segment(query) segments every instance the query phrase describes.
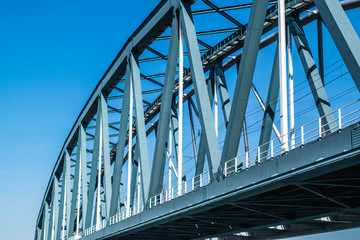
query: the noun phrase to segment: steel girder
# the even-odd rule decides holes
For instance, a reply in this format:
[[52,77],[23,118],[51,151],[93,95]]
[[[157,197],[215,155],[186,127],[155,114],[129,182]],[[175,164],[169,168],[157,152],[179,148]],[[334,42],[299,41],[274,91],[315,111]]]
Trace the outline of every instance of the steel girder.
[[[58,218],[57,222],[56,239],[60,239],[62,238],[63,230],[68,229],[69,227],[69,221],[65,221],[65,217],[68,218],[70,214],[70,195],[71,191],[70,186],[70,157],[68,152],[66,150],[64,157],[63,161],[64,161],[63,165],[62,182],[60,199],[59,208]],[[65,222],[66,224],[63,223]]]
[[325,24],[331,35],[356,85],[360,92],[360,53],[359,48],[360,44],[360,40],[352,25],[345,12],[337,0],[314,0],[315,3]]
[[226,161],[232,158],[236,157],[242,129],[242,123],[244,119],[254,71],[262,33],[263,30],[268,1],[253,1],[253,3],[250,14],[242,56],[240,63],[233,101],[231,108],[230,117],[225,138],[221,159],[221,163],[218,170],[218,177],[222,176],[223,172],[223,167]]
[[155,146],[154,153],[153,163],[152,167],[151,176],[153,176],[150,180],[150,187],[149,191],[150,197],[160,193],[162,185],[163,179],[163,175],[165,164],[165,155],[166,151],[169,132],[169,123],[171,115],[171,107],[173,95],[173,91],[175,80],[177,62],[179,51],[179,33],[178,12],[174,11],[172,24],[170,44],[169,45],[169,54],[166,67],[166,75],[164,80],[165,84],[163,90],[164,94],[162,96],[162,105],[160,110],[159,121],[158,134]]
[[133,54],[131,54],[129,61],[131,69],[131,75],[133,87],[134,95],[136,122],[137,145],[139,145],[138,150],[139,150],[138,155],[140,159],[140,168],[142,183],[142,194],[143,202],[145,203],[148,201],[149,197],[150,173],[148,154],[146,137],[146,133],[142,101],[140,75],[139,67],[138,63]]
[[189,52],[189,60],[195,93],[201,120],[201,124],[204,134],[206,141],[206,149],[207,157],[209,164],[209,170],[211,173],[211,178],[214,178],[213,174],[216,174],[220,163],[220,151],[217,138],[215,131],[213,116],[209,113],[211,112],[210,101],[206,90],[206,86],[202,62],[201,59],[194,26],[191,15],[190,5],[183,4],[180,10],[181,19],[184,29],[184,34],[187,48]]
[[263,118],[261,131],[259,141],[260,150],[261,154],[260,159],[267,156],[267,151],[269,147],[269,143],[271,135],[272,127],[274,121],[279,92],[279,67],[278,48],[278,44],[275,51],[275,56],[274,58],[272,71],[270,81],[270,83],[267,95],[266,105]]
[[288,20],[294,41],[299,53],[300,58],[311,89],[312,94],[318,110],[320,117],[323,117],[322,121],[325,126],[325,131],[330,133],[336,130],[335,118],[326,93],[323,82],[311,52],[310,47],[306,38],[299,19],[298,16],[289,16]]
[[[185,29],[189,60],[190,60],[190,70],[185,69],[185,86],[188,87],[193,82],[196,91],[190,90],[183,99],[188,100],[195,93],[197,98],[196,102],[197,106],[193,109],[198,112],[203,135],[202,139],[206,137],[205,150],[208,155],[208,162],[212,173],[216,173],[221,168],[220,155],[218,148],[218,141],[215,134],[213,121],[209,112],[211,112],[211,98],[206,91],[204,72],[210,69],[217,74],[219,92],[223,107],[223,113],[226,124],[230,118],[233,123],[235,118],[230,116],[230,99],[227,92],[224,73],[227,69],[227,62],[224,66],[213,64],[221,58],[222,54],[229,54],[242,47],[244,42],[240,39],[244,34],[242,29],[237,30],[227,41],[212,47],[202,40],[198,42],[208,48],[207,53],[200,57],[200,53],[204,51],[198,48],[197,37],[189,8],[189,5],[175,1],[162,1],[158,6],[146,20],[142,26],[132,37],[134,40],[128,42],[102,79],[88,103],[80,115],[62,150],[61,156],[68,152],[72,151],[77,141],[78,148],[75,168],[74,187],[72,196],[73,200],[70,205],[71,189],[66,188],[66,201],[64,192],[67,180],[64,180],[64,176],[69,178],[69,186],[70,184],[70,174],[65,169],[70,167],[70,156],[68,165],[61,161],[56,164],[54,172],[57,176],[63,175],[63,181],[60,198],[59,214],[55,219],[52,217],[56,210],[57,205],[54,207],[53,199],[56,194],[51,194],[50,211],[42,211],[42,218],[48,218],[41,222],[48,227],[43,226],[42,233],[44,236],[52,234],[52,226],[55,226],[57,236],[61,230],[62,223],[60,223],[62,208],[66,207],[66,231],[74,230],[75,220],[75,210],[74,209],[76,201],[80,200],[78,189],[82,190],[82,200],[81,209],[78,209],[79,217],[83,222],[92,217],[92,213],[88,214],[89,205],[93,205],[91,201],[86,199],[88,194],[94,194],[95,188],[87,194],[87,167],[94,169],[95,163],[88,167],[79,154],[79,146],[84,157],[86,151],[93,154],[93,158],[99,151],[99,141],[102,141],[104,146],[104,155],[107,159],[104,163],[104,170],[103,185],[105,191],[102,191],[102,214],[108,219],[118,211],[119,197],[122,193],[121,189],[121,169],[127,157],[124,153],[125,146],[128,142],[128,136],[127,121],[129,109],[126,112],[126,103],[128,98],[129,90],[126,93],[126,82],[124,93],[122,103],[122,109],[117,111],[121,113],[120,128],[112,128],[116,125],[101,118],[107,118],[107,105],[105,99],[120,99],[113,97],[108,97],[111,91],[125,74],[127,71],[126,77],[132,76],[131,80],[138,88],[134,89],[136,119],[136,123],[131,127],[131,131],[136,128],[136,137],[139,142],[135,145],[135,159],[139,158],[141,164],[143,200],[145,204],[149,198],[161,191],[161,185],[164,180],[158,179],[153,180],[154,176],[157,178],[162,178],[161,174],[153,174],[153,171],[163,172],[163,167],[165,163],[165,157],[160,154],[166,149],[168,130],[168,124],[161,124],[159,120],[152,124],[158,126],[157,139],[156,143],[159,142],[159,150],[154,151],[154,160],[156,155],[160,158],[159,162],[160,170],[154,170],[154,161],[151,175],[148,167],[149,161],[148,161],[146,137],[156,127],[146,128],[146,125],[158,114],[169,122],[169,114],[162,114],[161,111],[166,111],[166,106],[167,100],[161,99],[172,99],[175,97],[164,97],[165,93],[176,97],[177,91],[177,85],[166,80],[163,84],[153,79],[148,75],[140,74],[138,57],[144,50],[150,48],[144,47],[152,41],[154,35],[163,30],[174,21],[179,19],[173,17],[177,9],[180,9],[180,17]],[[153,94],[149,90],[141,91],[140,78],[149,79],[156,81],[158,86],[164,86],[163,93],[152,103],[142,98],[142,94]],[[84,136],[76,140],[76,135],[73,130],[79,127],[79,135],[81,135],[91,128],[85,128],[93,117],[95,112],[97,112],[94,140],[94,148],[87,150]],[[264,33],[270,30],[273,25],[271,21],[276,14],[273,8],[267,9],[266,20],[264,26]],[[114,130],[119,131],[119,139],[116,147],[110,149],[109,140],[109,127]],[[293,8],[289,11],[296,11],[298,8],[303,10],[312,5],[299,0],[297,1],[289,1],[287,7],[297,4],[302,4],[303,6]],[[169,57],[161,53],[156,54],[163,59],[169,59],[171,49],[176,55],[177,51],[173,49],[178,45],[170,45]],[[106,133],[102,140],[98,133],[98,122],[102,122],[101,127]],[[207,1],[216,12],[227,11],[219,8]],[[114,163],[113,179],[111,184],[111,174],[110,167]],[[172,66],[173,72],[172,82],[177,74],[175,66]],[[351,35],[349,31],[343,34],[347,39]],[[243,58],[246,58],[246,45],[243,52]],[[157,74],[160,75],[168,75],[170,71],[167,69],[165,74]],[[173,65],[177,63],[177,55],[173,61]],[[247,77],[247,83],[251,83],[251,77]],[[256,34],[261,36],[261,33],[257,33],[260,29],[255,29]],[[147,108],[143,113],[143,102]],[[355,51],[351,44],[348,44],[350,49]],[[225,87],[224,89],[219,81],[223,81]],[[90,180],[95,178],[92,176],[90,179],[89,189],[92,184]],[[226,14],[221,14],[226,18],[231,21]],[[236,98],[232,99],[233,105],[240,105],[234,103]],[[167,127],[167,131],[163,129],[160,135],[160,129]],[[171,87],[165,88],[168,81]],[[138,146],[141,146],[142,150],[137,150]],[[51,223],[53,218],[57,224]],[[220,52],[228,47],[231,49]],[[55,190],[48,186],[47,192],[51,189]],[[242,91],[248,89],[241,87]],[[129,149],[133,149],[134,147],[130,145]],[[243,112],[245,113],[246,107],[246,103]],[[43,208],[46,208],[46,204],[43,204]],[[249,28],[252,26],[249,21]],[[238,40],[240,43],[233,43]],[[128,71],[123,70],[128,67]],[[40,231],[36,231],[38,236]],[[211,139],[210,143],[206,140]],[[255,55],[250,53],[251,57]],[[330,5],[329,1],[325,1]],[[227,102],[226,106],[223,102]],[[240,108],[244,108],[243,104]],[[98,111],[94,111],[97,107]],[[48,192],[46,196],[50,195]]]
[[49,226],[48,230],[48,234],[47,239],[53,239],[56,235],[56,230],[58,218],[58,198],[59,182],[57,177],[55,176],[53,180],[52,187],[52,192],[50,212]]
[[[108,220],[110,216],[110,205],[112,189],[111,186],[110,160],[109,139],[109,128],[107,112],[107,106],[105,98],[101,93],[98,99],[98,101],[95,136],[93,152],[92,159],[90,179],[88,197],[88,203],[86,210],[86,215],[82,216],[85,221],[85,228],[91,227],[91,223],[93,212],[93,207],[94,197],[96,186],[96,181],[100,181],[102,177],[104,178],[105,191],[106,199],[106,214],[103,213]],[[97,168],[104,169],[102,176],[97,173],[102,172]],[[103,164],[99,164],[99,160],[103,160]]]
[[[67,230],[67,236],[72,236],[74,229],[76,218],[80,218],[80,211],[79,206],[82,206],[81,209],[84,217],[86,216],[85,212],[87,208],[86,209],[87,203],[87,196],[88,192],[87,181],[86,143],[86,139],[85,132],[83,125],[80,125],[78,132],[78,142],[76,158],[75,174],[74,179],[72,195],[71,206],[70,214],[67,220],[69,223],[69,227]],[[81,205],[79,204],[80,198],[80,192],[82,192],[82,199],[83,204]],[[85,226],[85,222],[83,222],[83,226]],[[82,218],[86,220],[86,217]],[[79,226],[76,227],[79,228]],[[77,209],[77,214],[76,212]]]

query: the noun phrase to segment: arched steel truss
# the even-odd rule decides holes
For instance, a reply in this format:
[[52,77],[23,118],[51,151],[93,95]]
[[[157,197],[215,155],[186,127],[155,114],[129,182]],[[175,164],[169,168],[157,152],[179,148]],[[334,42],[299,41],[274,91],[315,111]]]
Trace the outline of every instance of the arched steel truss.
[[[245,117],[250,91],[254,93],[264,111],[263,121],[259,141],[259,161],[268,155],[269,143],[272,133],[279,137],[281,133],[273,122],[279,93],[279,67],[277,50],[275,55],[266,103],[262,101],[256,88],[252,82],[258,51],[277,41],[278,37],[277,27],[278,23],[277,1],[256,0],[236,5],[219,7],[209,0],[201,0],[210,8],[192,11],[192,1],[162,0],[128,40],[100,81],[77,119],[60,152],[43,199],[36,225],[35,239],[60,239],[93,228],[100,228],[125,208],[125,216],[131,216],[132,207],[137,205],[137,213],[151,207],[151,198],[163,191],[165,181],[169,187],[174,177],[171,173],[177,174],[178,194],[182,194],[181,184],[189,177],[201,178],[205,168],[209,171],[209,181],[222,181],[225,162],[237,156],[241,136],[247,137]],[[324,82],[314,80],[319,74],[323,80],[324,68],[322,57],[322,44],[319,40],[319,67],[317,68],[302,26],[316,20],[323,22],[329,31],[356,86],[360,91],[360,41],[344,10],[360,7],[360,0],[347,0],[340,3],[336,0],[287,0],[285,6],[287,24],[300,56],[318,112],[322,118],[325,133],[331,131],[334,118],[324,87]],[[189,126],[188,140],[193,148],[194,169],[189,173],[183,170],[182,143],[181,139],[183,122],[183,102],[187,102]],[[196,32],[193,16],[218,13],[234,27]],[[238,74],[233,95],[228,92],[225,72],[237,65]],[[218,111],[222,112],[226,130],[221,150],[218,138]],[[249,21],[246,25],[230,15],[230,11],[248,9]],[[230,34],[214,45],[202,40],[201,36],[211,36],[216,34]],[[151,64],[157,69],[166,69],[160,72],[143,75],[142,64]],[[164,42],[168,50],[156,50],[158,42]],[[194,123],[197,119],[201,129],[197,138]],[[163,178],[168,167],[169,181]],[[162,62],[164,67],[158,67],[157,62]],[[121,174],[126,171],[127,181]],[[179,92],[185,92],[179,99]],[[184,78],[182,85],[178,79]],[[180,59],[186,59],[185,65]]]

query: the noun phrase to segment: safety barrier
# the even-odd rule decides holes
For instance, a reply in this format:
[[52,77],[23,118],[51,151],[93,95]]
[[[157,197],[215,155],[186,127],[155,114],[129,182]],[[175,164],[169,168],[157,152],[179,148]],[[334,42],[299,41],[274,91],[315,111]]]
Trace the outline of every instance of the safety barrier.
[[210,183],[210,176],[208,171],[205,172],[189,180],[184,182],[180,185],[177,185],[167,190],[166,191],[152,197],[150,199],[149,207],[151,208],[164,203],[172,200],[180,196],[188,193],[198,189]]
[[[284,135],[274,139],[247,152],[234,158],[229,160],[225,163],[224,172],[225,177],[229,176],[258,164],[266,160],[285,153],[290,150],[303,146],[307,143],[317,140],[331,133],[338,131],[359,121],[360,117],[360,99],[344,106],[333,112],[312,121],[302,126],[291,131],[287,134],[288,140],[284,142],[280,142]],[[325,118],[332,119],[330,122],[324,122]]]

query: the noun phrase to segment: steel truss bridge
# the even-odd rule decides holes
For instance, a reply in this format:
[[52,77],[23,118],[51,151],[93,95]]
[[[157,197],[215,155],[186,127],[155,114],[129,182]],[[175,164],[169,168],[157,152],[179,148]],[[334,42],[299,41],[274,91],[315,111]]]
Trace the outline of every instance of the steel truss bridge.
[[[215,236],[225,239],[273,239],[360,227],[360,103],[358,99],[360,87],[360,40],[355,30],[359,22],[350,21],[346,11],[360,7],[360,0],[288,0],[219,1],[162,0],[127,41],[96,87],[77,119],[62,148],[51,175],[38,215],[34,239],[204,239]],[[339,60],[324,56],[329,51],[336,51]]]

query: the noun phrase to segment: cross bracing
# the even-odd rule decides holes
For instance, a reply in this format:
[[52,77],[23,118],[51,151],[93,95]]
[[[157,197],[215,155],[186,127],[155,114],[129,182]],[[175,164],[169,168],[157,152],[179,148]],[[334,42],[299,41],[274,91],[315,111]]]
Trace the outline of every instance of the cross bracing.
[[[163,203],[212,183],[226,181],[226,169],[231,159],[244,155],[246,159],[239,168],[251,166],[249,145],[258,147],[255,158],[258,164],[273,154],[273,137],[277,137],[283,154],[297,146],[292,122],[304,109],[289,114],[290,130],[282,127],[289,120],[279,122],[287,105],[278,106],[279,82],[282,68],[293,65],[279,61],[276,52],[287,48],[280,40],[275,51],[273,43],[286,32],[289,59],[296,51],[301,62],[290,75],[296,79],[296,68],[305,72],[305,80],[290,88],[289,104],[311,99],[315,116],[320,117],[317,137],[322,138],[341,129],[341,117],[337,117],[331,101],[346,96],[359,86],[360,42],[356,31],[344,11],[360,7],[360,2],[355,0],[338,1],[334,0],[318,1],[296,0],[285,1],[284,8],[288,30],[281,30],[277,1],[250,1],[236,5],[227,5],[222,1],[167,1],[163,0],[153,11],[129,39],[102,78],[80,114],[64,145],[57,161],[42,203],[38,219],[35,238],[48,239],[85,235],[89,235],[121,219],[126,219]],[[213,236],[229,231],[229,226],[236,231],[245,228],[238,223],[242,217],[231,219],[226,213],[239,208],[253,213],[254,222],[258,221],[258,226],[249,224],[243,235],[230,236],[239,238],[282,234],[275,228],[253,231],[259,226],[269,226],[268,218],[285,219],[276,213],[247,206],[241,203],[232,203],[231,208],[220,212],[220,218],[228,220],[229,224],[216,219],[216,214],[184,217],[181,223],[184,227],[162,224],[160,228],[172,230],[174,237],[191,238]],[[320,39],[315,50],[308,41],[305,26],[315,20],[322,22],[329,30],[329,36],[337,47],[341,59],[324,67]],[[256,81],[255,65],[266,49],[274,49],[268,73],[261,76],[262,81]],[[336,197],[330,197],[304,182],[294,184],[296,189],[345,207],[351,207]],[[355,85],[338,94],[328,95],[329,84],[349,78]],[[203,20],[202,15],[219,20],[215,25]],[[319,70],[313,52],[319,48]],[[197,226],[199,236],[185,226]],[[334,183],[334,187],[350,187],[346,184]],[[264,91],[269,83],[266,103]],[[284,94],[280,93],[280,102],[284,103]],[[289,231],[286,236],[296,235],[295,231]],[[262,117],[254,121],[254,113]],[[289,134],[289,142],[281,137]],[[294,44],[294,53],[288,48]],[[154,229],[151,234],[157,234],[158,230]],[[307,82],[306,94],[303,86]],[[235,173],[239,169],[235,163]],[[291,101],[292,94],[297,97]],[[261,136],[253,137],[255,132]]]

